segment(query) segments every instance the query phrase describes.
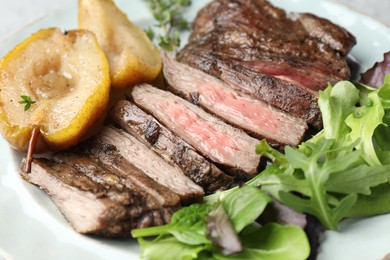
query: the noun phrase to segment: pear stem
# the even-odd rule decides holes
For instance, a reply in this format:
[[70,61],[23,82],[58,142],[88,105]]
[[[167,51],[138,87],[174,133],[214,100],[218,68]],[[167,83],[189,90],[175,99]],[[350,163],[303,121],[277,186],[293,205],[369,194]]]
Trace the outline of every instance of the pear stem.
[[34,149],[38,138],[39,132],[40,134],[39,128],[35,127],[36,128],[33,128],[29,142],[29,143],[26,160],[25,169],[25,173],[27,174],[31,172],[31,166],[33,157]]

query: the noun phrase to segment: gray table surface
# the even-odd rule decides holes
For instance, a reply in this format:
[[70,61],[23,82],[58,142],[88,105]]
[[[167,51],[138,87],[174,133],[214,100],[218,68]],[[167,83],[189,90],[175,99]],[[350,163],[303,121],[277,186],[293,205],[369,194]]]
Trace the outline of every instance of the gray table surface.
[[[77,1],[78,0],[0,0],[0,19],[0,42],[12,36],[12,34],[42,16],[69,3]],[[355,10],[374,17],[384,23],[390,26],[390,16],[387,11],[390,11],[390,1],[386,0],[332,0],[332,1],[344,4]]]

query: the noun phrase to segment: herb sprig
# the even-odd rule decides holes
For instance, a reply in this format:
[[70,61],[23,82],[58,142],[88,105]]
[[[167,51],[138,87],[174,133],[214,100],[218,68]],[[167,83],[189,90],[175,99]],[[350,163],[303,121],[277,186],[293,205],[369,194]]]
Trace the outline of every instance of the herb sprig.
[[157,38],[158,45],[162,48],[168,51],[175,52],[180,45],[180,32],[184,31],[189,29],[189,23],[183,16],[183,10],[191,5],[191,0],[145,0],[148,4],[151,11],[157,23],[146,30],[147,35],[151,40],[155,40]]
[[21,95],[22,100],[19,101],[19,104],[25,104],[24,109],[24,111],[26,111],[30,108],[32,104],[36,103],[36,101],[32,100],[33,99],[29,96],[25,95]]

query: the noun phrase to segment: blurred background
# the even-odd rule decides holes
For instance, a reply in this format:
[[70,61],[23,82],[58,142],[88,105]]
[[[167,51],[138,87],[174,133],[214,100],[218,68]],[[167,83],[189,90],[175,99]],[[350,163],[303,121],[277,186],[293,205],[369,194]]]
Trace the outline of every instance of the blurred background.
[[52,11],[62,7],[72,2],[76,2],[78,0],[0,0],[0,43],[4,40],[8,38],[20,29],[39,18]]
[[[75,2],[78,0],[4,0],[0,0],[0,42],[8,38],[19,29],[50,12],[59,8],[62,8],[71,2]],[[388,13],[390,10],[390,1],[386,0],[329,0],[331,1],[340,3],[348,6],[353,10],[372,16],[376,19],[390,26],[390,16]],[[317,1],[319,0],[312,0]]]
[[366,14],[375,18],[375,19],[380,21],[390,27],[390,17],[389,13],[390,9],[390,1],[386,0],[331,0],[334,2],[340,3],[345,5],[349,7],[353,10]]

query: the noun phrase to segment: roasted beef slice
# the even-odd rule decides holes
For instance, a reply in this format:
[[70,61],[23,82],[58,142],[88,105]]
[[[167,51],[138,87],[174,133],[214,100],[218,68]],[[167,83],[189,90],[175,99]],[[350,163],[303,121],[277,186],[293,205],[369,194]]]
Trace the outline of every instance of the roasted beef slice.
[[317,92],[326,88],[328,83],[332,83],[349,78],[349,70],[345,57],[356,42],[354,36],[339,26],[325,19],[306,13],[288,13],[264,0],[214,0],[199,12],[193,24],[193,30],[188,43],[178,56],[179,60],[222,79],[238,88],[243,85],[242,90],[296,116],[300,116],[312,125],[320,127],[321,123],[317,103]]
[[134,102],[140,107],[152,115],[168,128],[175,133],[205,156],[218,165],[222,167],[231,174],[237,177],[244,178],[250,178],[257,174],[260,161],[260,156],[256,154],[255,147],[259,140],[252,137],[247,134],[242,130],[227,124],[193,104],[169,92],[158,89],[149,85],[144,84],[134,87],[131,94]]
[[164,224],[169,222],[171,215],[180,205],[180,198],[176,195],[171,193],[164,187],[145,176],[146,181],[139,185],[139,181],[127,175],[137,174],[143,175],[138,169],[130,167],[125,168],[126,175],[113,171],[97,160],[89,156],[83,156],[75,154],[67,154],[67,163],[46,159],[34,159],[32,163],[31,174],[22,173],[22,177],[29,182],[38,186],[46,191],[51,199],[75,230],[80,233],[104,236],[129,236],[131,229]]
[[305,121],[300,118],[293,116],[262,101],[244,93],[238,92],[222,81],[199,70],[188,66],[175,60],[172,56],[165,54],[163,59],[164,63],[164,75],[169,85],[170,90],[178,95],[210,112],[228,123],[244,130],[256,138],[265,139],[276,147],[284,147],[284,145],[297,146],[301,141],[307,129],[307,125]]

